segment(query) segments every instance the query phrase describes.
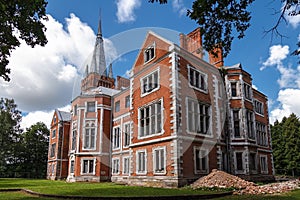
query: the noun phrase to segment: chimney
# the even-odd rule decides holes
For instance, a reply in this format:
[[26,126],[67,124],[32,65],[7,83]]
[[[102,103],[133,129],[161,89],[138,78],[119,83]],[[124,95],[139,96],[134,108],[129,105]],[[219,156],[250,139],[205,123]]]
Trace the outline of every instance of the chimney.
[[218,68],[220,68],[225,65],[224,64],[222,52],[222,48],[218,45],[217,46],[215,49],[210,52],[209,53],[209,63],[217,67]]
[[196,28],[196,29],[189,33],[190,34],[184,35],[182,32],[180,35],[180,47],[188,51],[201,59],[203,58],[202,44],[202,40],[201,35],[200,28]]

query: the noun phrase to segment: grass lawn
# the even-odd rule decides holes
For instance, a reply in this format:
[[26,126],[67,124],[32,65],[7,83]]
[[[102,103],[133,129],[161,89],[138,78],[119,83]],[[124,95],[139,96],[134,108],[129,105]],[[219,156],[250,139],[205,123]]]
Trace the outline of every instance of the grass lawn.
[[[113,183],[90,183],[86,182],[82,183],[68,183],[64,181],[35,180],[23,179],[0,179],[0,189],[11,189],[22,188],[31,190],[35,192],[46,194],[81,196],[98,196],[111,197],[115,196],[119,197],[132,196],[151,196],[178,195],[185,195],[189,194],[193,195],[204,194],[209,194],[216,193],[216,191],[207,191],[193,190],[188,188],[178,189],[154,188],[146,187],[130,186],[120,185]],[[0,200],[2,195],[4,195],[0,193]]]
[[[0,179],[0,189],[13,189],[22,188],[46,194],[67,195],[88,196],[111,197],[116,196],[120,197],[131,196],[161,196],[170,195],[174,196],[181,195],[188,195],[207,194],[218,193],[217,191],[213,191],[193,190],[189,188],[174,189],[154,188],[141,187],[129,186],[120,185],[112,183],[69,183],[62,181],[37,180],[23,179]],[[217,200],[228,200],[230,199],[237,200],[295,200],[300,199],[300,190],[296,190],[285,194],[277,195],[256,195],[252,196],[248,195],[238,196],[229,196],[221,198],[217,198]],[[11,200],[52,200],[49,198],[42,198],[26,194],[22,192],[0,192],[0,199]]]

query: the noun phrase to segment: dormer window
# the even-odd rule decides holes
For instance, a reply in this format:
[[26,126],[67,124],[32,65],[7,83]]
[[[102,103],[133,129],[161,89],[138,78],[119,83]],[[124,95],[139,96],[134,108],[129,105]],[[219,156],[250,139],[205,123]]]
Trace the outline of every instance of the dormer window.
[[152,45],[145,49],[144,54],[144,61],[145,63],[151,60],[155,57],[155,43],[152,44]]

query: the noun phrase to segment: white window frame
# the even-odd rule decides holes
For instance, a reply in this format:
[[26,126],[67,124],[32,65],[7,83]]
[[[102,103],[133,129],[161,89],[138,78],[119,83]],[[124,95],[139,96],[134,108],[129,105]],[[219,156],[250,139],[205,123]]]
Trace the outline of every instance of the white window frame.
[[[90,121],[85,121],[85,126],[83,128],[83,144],[82,146],[83,150],[96,150],[97,133],[96,120],[88,120]],[[93,135],[92,130],[94,130],[94,140],[93,142],[94,146],[91,146],[92,142],[92,137]],[[86,146],[87,133],[88,135],[89,133],[89,140],[88,144],[90,145]]]
[[[194,67],[190,65],[188,65],[188,79],[189,87],[193,88],[193,89],[197,90],[206,94],[208,93],[208,75],[205,73]],[[200,74],[198,75],[199,79],[199,86],[201,82],[202,77],[204,81],[204,88],[200,88],[202,87],[200,86],[201,87],[195,86],[195,84],[191,84],[191,80],[194,83],[196,82],[196,72]],[[193,70],[193,77],[191,77],[191,70]],[[194,78],[193,79],[193,80],[190,79]]]
[[56,138],[56,133],[57,135],[56,131],[56,128],[52,130],[51,135],[52,133],[52,138]]
[[[124,139],[123,143],[123,147],[125,148],[128,148],[131,143],[131,123],[129,122],[125,123],[123,125],[123,132],[122,130],[123,136],[123,141]],[[127,134],[129,135],[126,135],[126,126],[129,126],[128,132],[129,131]],[[128,140],[128,141],[130,143],[126,144],[126,136],[129,137]]]
[[50,154],[51,159],[52,158],[56,157],[56,143],[52,143],[51,145]]
[[116,100],[114,107],[115,105],[115,107],[114,111],[117,112],[119,112],[121,108],[119,107],[121,107],[120,100],[118,100],[117,102]]
[[246,109],[245,112],[246,128],[248,139],[252,140],[256,140],[255,132],[254,128],[255,124],[254,117],[255,119],[254,113],[250,110]]
[[[88,101],[90,102],[86,102],[86,107],[85,105],[86,112],[96,112],[96,106],[97,106],[95,101]],[[89,105],[90,104],[94,104],[94,105],[94,108],[93,109],[93,110],[88,109],[91,108],[92,108],[93,106]]]
[[242,84],[244,84],[243,87],[243,94],[245,99],[249,101],[252,101],[253,98],[252,89],[251,85],[245,82]]
[[[163,126],[164,118],[164,106],[163,98],[156,100],[146,105],[139,108],[138,109],[138,139],[142,139],[151,137],[159,135],[162,135],[164,132]],[[160,114],[161,122],[160,132],[152,133],[151,135],[151,127],[148,135],[141,135],[142,133],[141,120],[141,112],[142,108],[144,110],[149,107],[149,118],[152,116],[150,116],[152,113],[151,106],[154,104],[158,105],[157,102],[160,102],[161,107]],[[158,129],[157,125],[158,123],[156,122],[160,119],[157,116],[157,114],[155,114],[155,129],[159,130]],[[150,119],[149,125],[151,125],[152,119]],[[155,110],[157,111],[157,106],[155,106]]]
[[[230,84],[230,94],[231,98],[235,99],[235,98],[239,97],[238,82],[239,81],[231,81],[229,82]],[[232,85],[234,82],[236,89],[235,87],[236,91],[236,96],[233,96],[232,93]]]
[[125,98],[125,108],[129,108],[130,106],[130,95],[127,95]]
[[257,121],[255,122],[256,126],[256,132],[257,144],[261,146],[268,146],[268,141],[267,128],[266,128],[267,126],[263,123]]
[[115,175],[119,175],[120,173],[120,158],[119,157],[117,158],[113,158],[112,161],[112,174]]
[[[166,173],[166,147],[164,146],[162,147],[153,148],[152,152],[153,156],[153,173],[157,175],[165,175]],[[157,163],[157,160],[156,155],[156,151],[163,151],[162,153],[163,159],[163,163],[161,163],[161,158],[159,158],[159,163]],[[163,168],[163,170],[159,170],[159,172],[156,167],[157,167],[157,164],[162,168]],[[158,155],[161,156],[161,154]]]
[[[124,176],[125,175],[129,175],[130,173],[130,157],[129,156],[125,156],[124,158],[123,156],[123,161],[122,165],[124,165],[122,167]],[[126,167],[126,161],[128,165],[127,166],[127,170]]]
[[[258,166],[257,153],[258,152],[251,152],[253,151],[249,152],[248,156],[249,156],[248,160],[249,162],[248,161],[249,171],[252,173],[257,173]],[[255,156],[254,160],[255,159],[254,163],[255,161],[254,165],[254,169],[250,169],[250,165],[252,165],[252,163],[250,159],[251,154],[254,154]]]
[[[203,149],[203,146],[202,148],[199,146],[194,146],[193,150],[194,160],[194,174],[207,174],[209,171],[209,151],[207,149]],[[196,151],[199,151],[200,155],[201,153],[199,160],[200,158],[199,162],[201,163],[202,162],[201,159],[203,159],[204,156],[206,158],[205,163],[205,168],[207,169],[203,169],[203,165],[199,167],[202,168],[202,169],[197,170],[197,164],[196,159],[197,161],[197,156]]]
[[[234,154],[234,166],[236,174],[244,174],[245,168],[246,170],[245,165],[245,152],[243,151],[235,151]],[[242,155],[242,164],[243,168],[242,170],[238,170],[237,167],[237,158],[236,154],[238,153],[241,153]]]
[[[160,89],[160,69],[158,66],[158,68],[146,75],[141,78],[140,77],[141,93],[141,97],[143,97],[156,91]],[[154,82],[154,78],[156,72],[157,74],[157,86],[154,88],[153,88],[149,91],[144,92],[144,89],[145,85],[149,85],[150,78],[152,81],[152,85]],[[147,84],[145,84],[145,79],[147,82]]]
[[260,101],[256,99],[254,99],[254,109],[255,113],[261,116],[264,116],[264,106],[263,102]]
[[[232,112],[232,123],[233,137],[237,139],[242,138],[241,121],[241,109],[233,109]],[[240,136],[236,135],[235,128],[235,124],[236,122],[239,126],[239,135]],[[237,112],[238,118],[239,119],[235,119],[234,113]]]
[[[146,149],[142,149],[144,150],[140,150],[136,151],[136,174],[141,175],[146,175],[147,173],[147,153]],[[140,153],[144,153],[144,169],[145,167],[144,171],[140,171],[139,168],[139,164],[140,160],[139,155]]]
[[[95,175],[96,163],[96,158],[82,158],[81,161],[81,175]],[[90,161],[93,161],[93,170],[91,173],[90,171],[86,172],[82,171],[84,170],[84,161],[88,161],[88,169],[90,169]]]
[[[116,125],[113,129],[112,140],[112,146],[113,150],[115,150],[120,149],[121,145],[121,134],[122,130],[120,125],[117,126]],[[116,139],[116,130],[119,129],[118,136],[117,140],[118,139],[117,141]],[[119,144],[118,145],[118,146],[115,145]]]
[[[156,44],[154,41],[153,44],[149,45],[144,51],[143,53],[144,57],[144,64],[148,63],[149,62],[155,58],[156,56]],[[149,58],[147,60],[147,51],[148,51],[150,50]],[[153,56],[151,53],[151,49],[153,49]]]
[[[212,116],[211,105],[200,101],[196,99],[193,99],[189,97],[187,97],[186,100],[186,129],[188,134],[205,136],[206,137],[213,137],[212,132]],[[195,122],[196,122],[195,118],[195,114],[200,127],[200,122],[201,116],[204,117],[203,126],[204,129],[206,130],[205,133],[194,131],[193,131],[191,127],[190,122],[192,123],[193,128],[197,129]],[[208,107],[208,115],[204,115],[200,113],[199,104],[201,104],[201,106]],[[192,107],[193,107],[192,111],[189,111],[189,104],[190,100],[192,103]],[[192,119],[190,119],[190,112],[195,113],[193,114],[192,115]],[[208,121],[207,120],[207,116],[209,117]],[[195,103],[196,105],[196,110],[195,107]],[[208,126],[207,123],[207,121],[208,122]]]
[[[268,159],[267,155],[260,155],[260,161],[259,159],[260,165],[260,169],[262,174],[268,174]],[[262,158],[266,159],[265,160],[265,166],[266,170],[263,170],[262,162]]]

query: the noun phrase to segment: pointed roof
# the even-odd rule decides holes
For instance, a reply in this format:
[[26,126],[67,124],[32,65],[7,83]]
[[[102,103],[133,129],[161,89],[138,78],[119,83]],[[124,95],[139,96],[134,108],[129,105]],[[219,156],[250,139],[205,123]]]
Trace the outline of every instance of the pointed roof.
[[71,119],[71,113],[69,112],[61,111],[56,109],[55,111],[57,114],[59,122],[60,121],[70,121]]
[[98,30],[95,44],[92,59],[90,67],[89,65],[88,73],[96,73],[102,75],[107,75],[106,68],[106,64],[104,50],[104,44],[102,35],[101,18],[100,16],[98,26]]

